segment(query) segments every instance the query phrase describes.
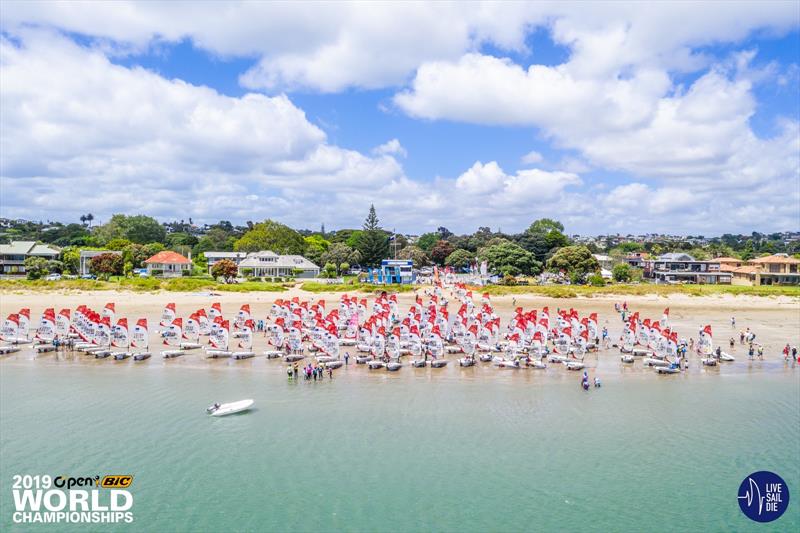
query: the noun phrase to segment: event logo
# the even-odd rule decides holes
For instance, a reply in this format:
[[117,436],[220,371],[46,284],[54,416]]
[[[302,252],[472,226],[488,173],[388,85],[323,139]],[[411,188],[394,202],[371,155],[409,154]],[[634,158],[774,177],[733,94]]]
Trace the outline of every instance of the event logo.
[[770,522],[776,520],[785,512],[789,502],[789,490],[783,479],[776,474],[768,471],[759,471],[753,473],[744,479],[739,488],[738,497],[739,506],[744,514],[752,520],[759,522]]
[[13,475],[12,490],[15,509],[11,519],[16,523],[88,523],[92,524],[115,523],[133,523],[133,495],[127,489],[132,483],[133,475],[56,476],[44,475]]

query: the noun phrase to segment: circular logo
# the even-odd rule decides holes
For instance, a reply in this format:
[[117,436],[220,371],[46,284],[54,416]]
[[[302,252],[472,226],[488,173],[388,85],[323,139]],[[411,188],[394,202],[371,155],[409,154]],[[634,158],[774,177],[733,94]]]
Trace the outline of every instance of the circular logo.
[[775,473],[767,471],[759,471],[751,474],[744,479],[739,487],[738,498],[739,505],[743,513],[753,521],[762,522],[771,522],[782,516],[788,506],[789,500],[789,490],[784,480]]

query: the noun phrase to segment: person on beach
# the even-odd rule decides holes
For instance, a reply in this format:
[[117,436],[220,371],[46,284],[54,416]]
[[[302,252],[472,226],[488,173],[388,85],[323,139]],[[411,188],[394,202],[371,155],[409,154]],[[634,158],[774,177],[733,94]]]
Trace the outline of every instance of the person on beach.
[[749,347],[748,355],[750,359],[753,359],[754,353],[754,348],[752,342],[751,344],[750,342]]
[[744,345],[745,335],[744,331],[740,331],[740,344]]
[[758,348],[757,352],[759,359],[763,360],[763,354],[764,350],[763,345],[759,345]]
[[792,366],[794,367],[796,362],[798,362],[797,351],[797,347],[795,346],[796,347],[792,347]]
[[332,381],[333,375],[333,368],[331,367],[332,368],[328,368],[328,373],[329,379],[331,379]]
[[313,379],[316,383],[317,379],[317,368],[315,367],[313,367],[312,371]]
[[348,365],[349,363],[349,353],[345,352],[344,357],[345,361],[345,365]]
[[298,372],[299,366],[297,362],[295,362],[293,366],[293,375],[295,380],[296,380],[298,376]]
[[291,380],[293,379],[293,373],[292,368],[290,365],[288,368],[287,366],[287,371],[288,379]]
[[735,340],[732,336],[729,341],[729,345],[731,350],[735,349]]
[[732,316],[731,319],[731,326],[735,328],[736,323],[735,319],[736,318]]

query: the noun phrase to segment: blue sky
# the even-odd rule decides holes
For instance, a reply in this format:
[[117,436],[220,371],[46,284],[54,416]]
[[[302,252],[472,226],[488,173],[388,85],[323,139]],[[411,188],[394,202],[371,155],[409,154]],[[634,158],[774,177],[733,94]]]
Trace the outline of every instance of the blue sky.
[[[3,116],[2,216],[67,219],[91,208],[101,219],[115,212],[142,212],[164,219],[186,215],[202,221],[274,218],[298,227],[355,227],[373,202],[386,224],[414,234],[442,224],[462,232],[485,225],[517,232],[542,215],[560,218],[572,233],[641,232],[707,233],[796,230],[799,224],[800,19],[788,2],[680,5],[611,4],[597,13],[580,3],[487,5],[485,10],[416,5],[313,4],[328,14],[311,20],[303,8],[204,3],[190,13],[165,3],[130,3],[126,12],[105,4],[71,6],[69,16],[58,3],[9,3],[3,25],[3,71],[17,81],[2,84],[3,107],[28,111]],[[87,184],[94,194],[75,202],[59,201],[65,190],[79,190]],[[763,198],[771,196],[784,199],[764,210]],[[119,194],[129,183],[136,183],[136,194]]]

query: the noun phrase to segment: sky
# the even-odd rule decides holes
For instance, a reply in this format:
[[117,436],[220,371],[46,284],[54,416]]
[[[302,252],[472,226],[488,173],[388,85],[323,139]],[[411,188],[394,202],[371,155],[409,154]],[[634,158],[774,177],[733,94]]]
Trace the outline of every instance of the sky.
[[488,3],[74,2],[4,2],[0,6],[0,217],[69,222],[90,211],[101,222],[114,213],[147,214],[164,221],[192,218],[196,222],[276,220],[297,228],[359,228],[373,203],[384,228],[414,234],[444,226],[457,233],[474,232],[480,225],[510,233],[524,230],[536,218],[560,219],[569,234],[640,233],[704,234],[798,231],[800,217],[800,2],[546,2]]

